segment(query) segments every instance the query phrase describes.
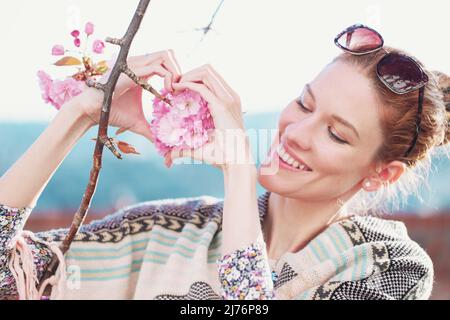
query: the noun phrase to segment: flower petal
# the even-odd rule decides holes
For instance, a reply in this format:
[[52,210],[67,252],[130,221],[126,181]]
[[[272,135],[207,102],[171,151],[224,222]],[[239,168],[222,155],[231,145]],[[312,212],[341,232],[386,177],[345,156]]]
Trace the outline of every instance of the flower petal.
[[64,47],[61,45],[54,45],[52,49],[52,55],[63,55],[64,53]]
[[87,22],[85,26],[85,32],[88,36],[89,35],[93,34],[94,30],[94,26],[93,23],[89,22]]
[[71,33],[71,35],[75,38],[77,38],[78,37],[80,33],[79,30],[73,30]]

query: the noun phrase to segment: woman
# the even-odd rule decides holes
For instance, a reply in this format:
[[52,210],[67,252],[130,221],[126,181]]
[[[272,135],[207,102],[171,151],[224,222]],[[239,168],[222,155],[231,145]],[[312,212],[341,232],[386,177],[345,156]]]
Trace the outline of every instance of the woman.
[[[239,97],[209,65],[182,75],[171,51],[130,58],[128,63],[138,76],[147,78],[156,74],[164,78],[165,88],[170,91],[188,89],[199,92],[209,103],[217,134],[210,143],[192,152],[173,151],[165,157],[168,167],[177,156],[200,159],[222,169],[226,196],[223,200],[207,196],[146,202],[127,207],[101,220],[82,227],[66,256],[62,257],[56,247],[67,231],[63,229],[34,234],[22,231],[23,226],[47,182],[66,155],[89,128],[97,124],[103,93],[90,88],[64,105],[50,125],[30,148],[0,179],[1,246],[0,293],[3,298],[40,298],[34,282],[42,273],[53,254],[59,254],[60,264],[57,276],[50,279],[53,298],[76,299],[274,299],[425,299],[430,296],[433,279],[433,265],[426,252],[408,237],[404,224],[375,217],[381,204],[377,196],[368,198],[364,195],[390,193],[394,183],[425,163],[435,146],[447,144],[450,133],[443,95],[448,99],[448,77],[425,70],[401,51],[383,46],[383,41],[378,32],[357,24],[338,35],[335,41],[345,51],[324,68],[281,113],[279,119],[279,134],[273,143],[266,162],[256,169],[244,130]],[[141,88],[122,75],[117,85],[110,116],[110,125],[127,128],[153,141],[141,104]],[[223,139],[225,130],[231,130],[245,147],[245,161],[237,161],[230,151],[235,146],[230,139]],[[268,191],[257,198],[257,181]],[[398,191],[410,191],[406,183]]]

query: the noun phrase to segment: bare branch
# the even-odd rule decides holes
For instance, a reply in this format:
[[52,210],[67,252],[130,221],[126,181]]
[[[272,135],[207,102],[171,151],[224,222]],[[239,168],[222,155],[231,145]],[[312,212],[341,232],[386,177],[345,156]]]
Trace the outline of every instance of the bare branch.
[[124,40],[122,39],[113,38],[109,37],[107,37],[106,36],[105,41],[116,45],[122,46],[124,42]]
[[215,11],[212,16],[210,21],[207,26],[199,29],[199,30],[203,30],[203,35],[201,39],[200,38],[200,42],[202,42],[208,32],[212,29],[212,25],[216,16],[222,5],[224,1],[225,0],[221,0]]
[[[222,6],[224,2],[224,0],[220,0],[220,2],[216,8],[207,26],[199,28],[195,28],[194,31],[202,31],[203,33],[201,39],[199,40],[191,51],[191,53],[195,51],[200,45],[202,43],[206,36],[209,31],[213,30],[215,31],[212,27],[213,24],[217,14]],[[180,32],[184,32],[186,31],[182,31]],[[189,52],[188,57],[190,54]]]
[[170,105],[171,105],[170,101],[166,98],[162,96],[161,95],[158,91],[154,89],[151,85],[146,82],[141,81],[131,69],[126,65],[125,64],[122,68],[122,72],[128,76],[133,81],[144,89],[150,92],[154,95],[159,99],[165,102]]
[[86,84],[87,86],[96,88],[97,89],[104,91],[106,90],[106,86],[103,84],[95,81],[91,79],[87,79]]
[[[119,77],[123,71],[123,67],[126,63],[129,50],[134,37],[138,30],[144,15],[149,4],[150,0],[140,0],[138,6],[127,30],[125,34],[121,39],[107,38],[109,42],[120,45],[120,50],[115,64],[112,69],[106,84],[102,84],[89,81],[88,85],[92,86],[100,90],[104,91],[104,98],[99,122],[99,126],[93,158],[93,164],[91,169],[88,183],[79,208],[75,215],[66,237],[61,244],[60,249],[64,255],[70,246],[85,218],[91,202],[92,197],[95,191],[102,162],[103,147],[106,146],[121,160],[121,155],[117,152],[111,139],[107,134],[109,121],[109,117],[113,93]],[[39,280],[39,287],[41,287],[45,280],[55,273],[59,264],[57,257],[54,255],[51,260],[42,276]],[[44,291],[44,295],[49,295],[51,288],[47,286]]]
[[120,153],[117,150],[112,142],[112,139],[114,138],[110,138],[106,136],[100,136],[99,138],[101,143],[103,143],[107,148],[111,150],[111,151],[118,159],[122,159],[122,157]]

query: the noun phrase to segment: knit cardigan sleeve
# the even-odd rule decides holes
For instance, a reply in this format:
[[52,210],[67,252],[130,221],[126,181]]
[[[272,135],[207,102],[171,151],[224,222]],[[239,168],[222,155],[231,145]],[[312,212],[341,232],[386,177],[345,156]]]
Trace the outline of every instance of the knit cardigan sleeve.
[[[17,297],[16,277],[21,276],[12,274],[10,270],[10,266],[13,262],[12,256],[18,245],[24,247],[19,242],[25,222],[32,210],[32,208],[25,207],[21,208],[13,208],[0,203],[0,299],[7,299]],[[28,237],[24,238],[33,258],[32,261],[34,264],[36,272],[35,277],[40,277],[51,259],[53,252],[44,241],[37,241]]]

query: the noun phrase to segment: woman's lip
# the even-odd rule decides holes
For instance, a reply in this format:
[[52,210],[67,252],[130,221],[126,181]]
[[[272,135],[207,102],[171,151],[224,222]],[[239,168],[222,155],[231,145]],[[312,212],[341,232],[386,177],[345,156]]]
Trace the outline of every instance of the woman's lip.
[[305,163],[302,159],[295,155],[295,153],[293,153],[289,146],[284,143],[281,143],[282,148],[284,148],[286,150],[290,157],[297,161],[301,164],[303,164],[311,170],[309,171],[313,171],[311,167]]
[[278,158],[279,166],[285,169],[295,172],[301,172],[303,173],[312,172],[310,171],[298,169],[295,168],[285,162],[284,161],[279,155],[276,151],[274,154],[275,155],[274,159],[276,157]]

